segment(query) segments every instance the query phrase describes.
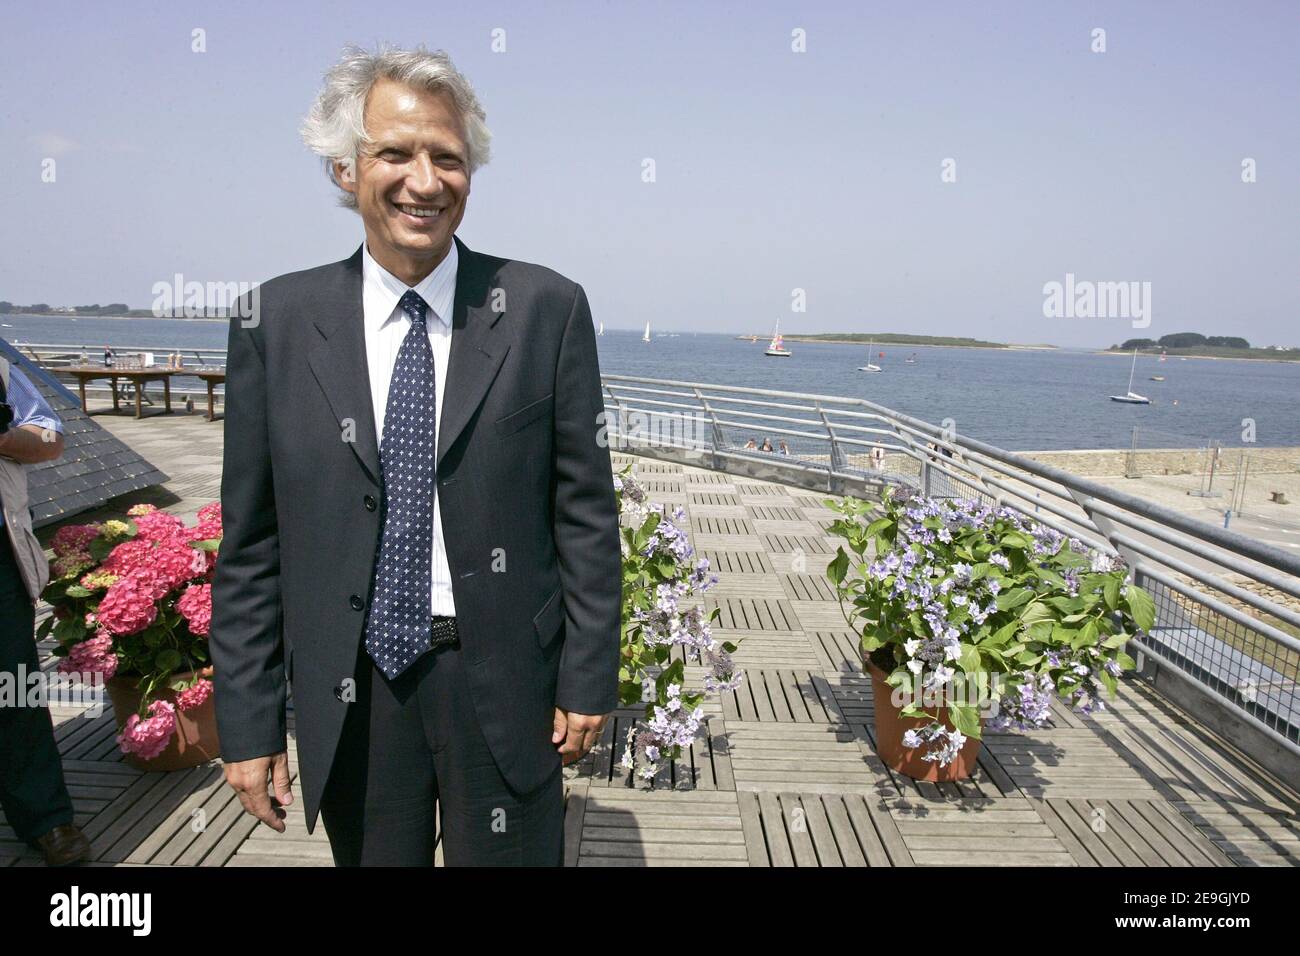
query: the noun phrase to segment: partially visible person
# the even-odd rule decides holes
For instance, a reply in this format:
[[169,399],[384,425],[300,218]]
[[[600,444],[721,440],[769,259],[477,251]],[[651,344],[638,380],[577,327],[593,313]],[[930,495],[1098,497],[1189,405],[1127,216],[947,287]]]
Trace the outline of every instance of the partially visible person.
[[[15,676],[22,667],[28,675],[41,670],[34,638],[36,600],[48,582],[49,570],[44,550],[32,530],[25,465],[58,459],[63,453],[62,423],[28,378],[0,356],[0,670]],[[28,706],[0,706],[0,807],[17,836],[42,852],[48,866],[76,863],[89,856],[91,847],[83,833],[73,823],[73,806],[64,778],[49,708]]]
[[760,450],[764,452],[773,452],[774,449],[769,437],[765,437],[762,445]]

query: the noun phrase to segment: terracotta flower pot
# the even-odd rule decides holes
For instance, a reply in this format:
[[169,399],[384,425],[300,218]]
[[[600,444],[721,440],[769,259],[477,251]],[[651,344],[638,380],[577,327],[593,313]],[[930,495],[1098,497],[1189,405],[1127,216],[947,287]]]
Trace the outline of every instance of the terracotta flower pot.
[[[201,705],[188,711],[175,710],[176,729],[166,749],[152,760],[145,760],[134,754],[124,754],[126,764],[141,770],[162,772],[189,768],[219,758],[220,750],[213,695],[209,696]],[[129,716],[137,711],[142,695],[136,685],[139,678],[135,676],[115,676],[105,682],[120,734]],[[168,686],[156,698],[175,704],[175,693]],[[171,682],[192,679],[194,671],[178,673],[172,676]],[[205,669],[205,676],[210,676],[210,669]]]
[[[888,675],[868,659],[863,661],[872,681],[877,754],[888,767],[914,779],[932,782],[941,782],[965,779],[975,768],[982,741],[969,736],[955,759],[945,767],[935,761],[926,761],[922,758],[927,748],[909,748],[904,746],[903,737],[908,730],[918,729],[932,722],[927,719],[901,717],[899,708],[890,700],[894,689],[885,681]],[[954,727],[946,707],[938,710],[937,719],[949,728]]]

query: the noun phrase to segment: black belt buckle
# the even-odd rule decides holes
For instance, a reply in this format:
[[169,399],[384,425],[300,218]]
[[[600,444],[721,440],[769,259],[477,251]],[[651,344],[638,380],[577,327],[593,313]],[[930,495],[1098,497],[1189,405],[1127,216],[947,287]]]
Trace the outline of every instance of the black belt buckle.
[[431,624],[430,644],[432,648],[454,645],[458,642],[458,634],[455,617],[433,616]]

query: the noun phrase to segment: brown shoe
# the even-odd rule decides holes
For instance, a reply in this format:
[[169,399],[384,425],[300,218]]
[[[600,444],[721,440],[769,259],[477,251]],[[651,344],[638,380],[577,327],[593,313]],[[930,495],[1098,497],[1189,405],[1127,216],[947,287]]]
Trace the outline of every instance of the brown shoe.
[[57,826],[34,841],[35,846],[42,851],[48,866],[63,866],[83,861],[91,855],[91,844],[79,828],[71,824]]

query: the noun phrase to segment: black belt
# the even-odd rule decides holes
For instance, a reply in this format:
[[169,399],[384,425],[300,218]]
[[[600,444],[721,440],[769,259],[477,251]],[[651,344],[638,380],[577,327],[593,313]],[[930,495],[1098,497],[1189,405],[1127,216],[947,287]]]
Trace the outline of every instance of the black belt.
[[431,622],[431,647],[435,648],[456,644],[459,640],[455,617],[440,616],[434,615]]

